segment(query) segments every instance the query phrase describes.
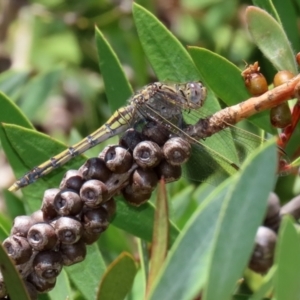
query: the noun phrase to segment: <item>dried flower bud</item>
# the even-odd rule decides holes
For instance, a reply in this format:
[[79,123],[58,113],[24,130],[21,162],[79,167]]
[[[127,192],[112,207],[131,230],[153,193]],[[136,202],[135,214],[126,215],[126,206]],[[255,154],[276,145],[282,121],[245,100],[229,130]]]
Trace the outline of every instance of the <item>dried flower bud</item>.
[[23,216],[17,216],[14,220],[13,226],[11,230],[11,235],[15,235],[25,237],[27,237],[28,231],[33,224],[34,223],[32,218],[29,216],[25,216],[25,215]]
[[101,208],[90,210],[85,211],[83,215],[83,223],[84,231],[91,233],[101,233],[106,230],[109,224],[108,219],[108,213],[104,208],[100,207]]
[[251,259],[249,263],[249,268],[258,273],[265,274],[273,264],[274,254],[277,237],[273,230],[266,227],[260,226],[258,229],[255,239],[255,247]]
[[272,107],[270,111],[270,121],[272,125],[273,126],[277,128],[284,128],[291,124],[292,122],[292,117],[290,109],[287,103],[288,102],[284,102],[275,107]]
[[2,245],[5,249],[8,255],[15,263],[15,265],[23,264],[29,260],[32,254],[32,250],[26,238],[25,237],[17,236],[10,236],[3,241]]
[[271,229],[272,229],[276,232],[278,230],[281,218],[280,217],[280,209],[281,209],[280,205],[280,201],[278,195],[273,192],[271,192],[268,199],[267,210],[264,221],[263,225]]
[[33,225],[30,229],[28,233],[27,239],[32,248],[38,251],[46,250],[50,250],[54,248],[57,243],[57,237],[54,229],[50,224],[46,223],[38,223]]
[[61,244],[60,251],[62,255],[63,263],[63,265],[68,266],[78,263],[84,260],[86,255],[86,248],[85,243],[81,240],[76,243],[71,245],[67,244]]
[[65,216],[78,214],[81,210],[83,206],[83,202],[78,194],[78,193],[73,190],[67,189],[65,189],[56,194],[53,205],[58,215]]
[[157,143],[149,141],[143,141],[136,146],[133,152],[133,157],[135,161],[140,167],[145,168],[151,168],[157,166],[160,162],[162,158],[162,153],[161,149]]
[[142,192],[138,192],[134,189],[133,189],[132,185],[127,185],[122,191],[124,198],[128,203],[135,206],[139,206],[143,204],[149,200],[151,196],[151,191],[146,192],[145,190]]
[[107,167],[103,159],[96,157],[88,159],[83,166],[81,166],[79,170],[82,174],[84,180],[96,179],[101,181],[104,182],[110,177],[111,173],[111,172]]
[[2,273],[0,273],[0,296],[1,298],[6,296],[7,295],[7,291],[6,287]]
[[68,170],[65,174],[60,184],[60,189],[71,189],[77,191],[79,191],[84,181],[81,172],[78,170]]
[[70,217],[61,217],[56,221],[54,226],[56,234],[61,243],[68,244],[72,244],[77,242],[80,238],[83,230],[80,222]]
[[179,137],[175,137],[170,139],[164,144],[163,149],[163,153],[165,158],[168,163],[175,166],[179,166],[186,162],[189,158],[191,154],[191,147],[190,143]]
[[163,145],[168,139],[170,134],[168,130],[167,129],[156,122],[150,121],[151,122],[147,122],[143,128],[142,133],[147,139],[148,140],[150,140],[154,142],[160,146],[164,146]]
[[295,77],[295,75],[291,72],[286,70],[282,70],[277,72],[274,77],[273,82],[274,87],[276,87],[281,85],[285,83],[291,79]]
[[41,209],[43,213],[43,217],[45,221],[50,221],[56,218],[58,215],[55,209],[54,205],[54,201],[55,197],[60,191],[60,189],[54,188],[50,189],[47,189],[44,193],[42,205]]
[[175,181],[181,178],[181,167],[179,166],[175,166],[168,163],[167,161],[163,160],[158,166],[156,169],[158,176],[159,180],[160,178],[164,178],[165,182],[167,183]]
[[80,196],[85,205],[89,207],[96,207],[100,205],[102,203],[108,200],[108,193],[107,186],[102,182],[98,180],[87,180],[83,185],[80,191]]
[[116,203],[114,199],[112,198],[108,201],[107,201],[100,206],[105,209],[107,211],[108,215],[108,219],[109,219],[115,214],[116,210]]
[[49,250],[48,251],[44,251],[38,252],[33,261],[33,266],[34,270],[38,276],[48,280],[54,278],[58,276],[62,269],[62,257],[60,252],[57,252]]
[[105,162],[108,169],[115,173],[120,174],[127,172],[131,167],[132,165],[132,157],[129,151],[119,146],[107,146],[102,152],[99,157],[104,159]]
[[145,139],[142,133],[139,132],[132,128],[129,128],[120,139],[119,141],[119,145],[122,147],[131,151],[133,151],[137,144],[141,142]]
[[30,283],[34,286],[39,293],[46,293],[53,289],[55,287],[56,281],[56,277],[47,279],[44,278],[39,276],[34,272],[32,272],[32,273],[28,275],[27,280]]
[[299,195],[295,197],[281,207],[280,214],[282,216],[287,214],[293,216],[295,219],[296,220],[300,219],[300,195]]
[[266,80],[263,74],[261,73],[260,72],[260,68],[258,62],[256,62],[252,65],[250,64],[242,73],[245,83],[245,85],[249,92],[254,96],[258,96],[268,91],[268,85]]

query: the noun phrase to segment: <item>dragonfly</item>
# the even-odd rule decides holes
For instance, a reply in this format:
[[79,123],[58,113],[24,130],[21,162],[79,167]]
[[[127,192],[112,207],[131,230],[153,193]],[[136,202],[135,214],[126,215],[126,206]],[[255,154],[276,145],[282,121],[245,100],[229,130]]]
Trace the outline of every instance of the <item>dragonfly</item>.
[[[207,177],[207,174],[213,173],[217,169],[228,175],[239,169],[239,161],[234,157],[227,157],[221,154],[221,152],[215,149],[204,140],[198,141],[184,131],[184,128],[190,124],[199,120],[203,115],[201,111],[207,97],[207,90],[203,84],[199,81],[194,82],[180,83],[173,84],[158,82],[149,84],[134,94],[129,100],[129,104],[117,110],[108,120],[105,124],[73,146],[69,147],[64,151],[50,158],[50,159],[29,171],[9,188],[10,191],[15,191],[28,185],[77,156],[105,141],[113,136],[118,135],[142,121],[146,122],[150,121],[158,123],[169,131],[173,135],[182,137],[194,146],[192,152],[198,153],[203,165],[203,177]],[[237,135],[246,137],[256,141],[260,138],[251,134],[241,134],[242,130],[236,131],[234,135],[226,129],[222,132],[216,134],[223,148],[228,148],[228,136],[232,139]],[[195,175],[188,175],[189,178]]]

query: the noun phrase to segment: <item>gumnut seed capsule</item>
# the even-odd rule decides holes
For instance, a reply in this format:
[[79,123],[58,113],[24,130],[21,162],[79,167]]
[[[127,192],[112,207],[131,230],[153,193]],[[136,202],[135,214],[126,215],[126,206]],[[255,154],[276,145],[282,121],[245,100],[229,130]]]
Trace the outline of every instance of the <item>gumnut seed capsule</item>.
[[83,183],[84,182],[83,177],[80,171],[78,170],[68,170],[65,174],[60,184],[60,189],[71,189],[77,191],[79,191],[81,186]]
[[80,238],[82,234],[83,229],[81,223],[77,220],[70,217],[60,217],[55,223],[55,231],[61,243],[68,244],[72,244],[77,242]]
[[43,213],[43,217],[45,221],[50,221],[54,219],[58,216],[56,209],[55,211],[54,202],[55,197],[60,191],[60,189],[54,188],[50,189],[47,189],[44,193],[41,209]]
[[80,196],[85,205],[89,207],[96,207],[100,205],[102,203],[108,200],[108,193],[107,186],[102,182],[98,180],[87,180],[82,186],[80,192]]
[[165,158],[168,163],[172,165],[179,166],[186,162],[189,158],[191,154],[191,145],[185,140],[179,137],[175,137],[170,139],[164,144],[163,149],[163,153]]
[[30,216],[22,215],[24,216],[17,216],[14,220],[13,226],[11,230],[11,235],[16,235],[24,237],[27,237],[28,231],[32,225],[33,225],[34,221]]
[[96,179],[100,181],[104,182],[110,177],[111,173],[111,172],[107,167],[103,159],[96,157],[88,159],[82,166],[81,166],[79,170],[82,174],[84,180]]
[[57,243],[57,236],[54,229],[50,224],[46,223],[37,223],[32,226],[29,231],[28,234],[27,238],[29,243],[32,247],[34,249],[38,251],[47,250],[53,249]]
[[63,265],[68,266],[78,263],[84,260],[86,255],[86,247],[85,243],[81,240],[76,243],[71,245],[67,244],[61,244],[60,251],[61,252],[63,261]]
[[25,263],[29,260],[32,254],[32,249],[28,242],[26,238],[19,236],[10,236],[4,240],[2,244],[5,249],[7,253],[15,263],[17,265]]
[[42,252],[38,252],[33,261],[33,268],[37,275],[45,279],[50,279],[54,278],[58,276],[62,269],[62,257],[60,252],[50,251],[40,251]]
[[140,167],[145,168],[152,168],[158,165],[160,162],[162,158],[162,153],[161,149],[157,143],[149,141],[143,141],[136,146],[133,152],[133,157],[135,161]]
[[73,215],[77,215],[81,210],[83,206],[83,202],[78,194],[75,190],[67,189],[63,190],[62,190],[58,193],[56,195],[54,199],[54,207],[58,215],[64,216]]

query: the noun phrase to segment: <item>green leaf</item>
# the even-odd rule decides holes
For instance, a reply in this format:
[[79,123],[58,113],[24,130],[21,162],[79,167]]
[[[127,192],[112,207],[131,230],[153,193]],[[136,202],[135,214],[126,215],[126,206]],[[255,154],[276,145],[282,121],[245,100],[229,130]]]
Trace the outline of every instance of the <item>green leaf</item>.
[[253,156],[249,159],[240,173],[237,181],[233,186],[232,193],[226,196],[222,209],[222,216],[219,220],[210,261],[209,273],[207,285],[204,291],[204,300],[217,299],[231,299],[231,295],[239,278],[241,278],[248,261],[253,248],[253,243],[256,233],[258,227],[262,222],[266,210],[267,200],[270,192],[274,188],[277,159],[276,148],[273,141],[267,143]]
[[178,299],[193,299],[200,291],[207,277],[208,266],[207,262],[207,258],[210,252],[218,218],[222,204],[227,193],[232,180],[228,180],[212,192],[202,203],[181,232],[173,246],[157,278],[150,294],[150,299],[154,300],[159,299],[169,300]]
[[[144,204],[139,207],[135,207],[126,203],[125,201],[116,201],[117,205],[117,212],[114,217],[112,221],[113,225],[130,233],[147,241],[151,242],[152,238],[153,227],[153,223],[155,210],[153,205],[149,202]],[[170,221],[170,239],[169,244],[172,245],[178,235],[179,232],[176,226]]]
[[263,9],[269,13],[279,24],[281,23],[280,19],[272,0],[254,0],[252,1],[254,5]]
[[3,228],[2,223],[2,219],[0,222],[0,242],[3,242],[9,235],[9,233],[10,231]]
[[20,107],[25,115],[31,119],[35,116],[36,111],[43,105],[51,93],[54,88],[58,85],[58,82],[62,74],[62,68],[56,68],[54,69],[40,74],[33,78],[25,87],[20,100]]
[[270,15],[265,11],[259,8],[250,6],[246,10],[246,20],[249,32],[253,40],[262,52],[270,61],[274,65],[277,70],[287,70],[293,73],[293,74],[297,74],[297,68],[294,54],[290,44],[285,33],[279,23]]
[[[298,18],[299,14],[295,6],[297,1],[284,1],[284,2],[280,0],[272,0],[280,17],[282,26],[288,38],[292,45],[293,49],[300,49],[300,44],[298,26]],[[299,5],[299,0],[298,3]]]
[[0,94],[0,122],[3,123],[9,123],[25,127],[33,130],[33,126],[26,116],[23,113],[20,108],[15,105],[5,94],[1,93]]
[[125,101],[134,93],[126,77],[123,69],[115,53],[101,32],[97,27],[96,29],[96,38],[97,48],[99,63],[100,70],[105,84],[106,93],[110,107],[113,112],[119,108],[125,105]]
[[[52,153],[58,153],[66,149],[65,145],[53,139],[48,136],[26,128],[14,125],[3,124],[0,127],[0,136],[3,148],[17,178],[19,178],[34,167],[47,160],[54,155]],[[33,185],[27,187],[22,190],[23,194],[27,197],[27,202],[31,211],[34,211],[40,208],[43,193],[46,189],[58,186],[65,172],[69,169],[78,169],[79,166],[83,164],[84,160],[83,156],[78,156],[69,163],[56,170],[49,175],[41,178]]]
[[276,254],[275,261],[277,265],[277,273],[275,279],[275,296],[276,300],[283,300],[287,299],[291,300],[295,300],[300,298],[300,255],[299,257],[300,249],[300,241],[299,236],[290,217],[284,217],[280,227],[279,238],[277,242]]
[[64,300],[70,298],[72,294],[72,290],[71,288],[69,279],[65,269],[63,269],[57,278],[56,283],[54,289],[49,292],[48,293],[48,294],[52,300]]
[[196,68],[186,50],[175,37],[157,18],[144,8],[133,2],[133,14],[139,37],[145,52],[157,76],[161,81],[182,82],[197,80],[199,80],[199,74]]
[[[209,86],[218,97],[229,106],[237,104],[247,99],[251,96],[245,87],[245,83],[241,74],[241,70],[232,63],[223,57],[213,52],[203,48],[193,47],[189,47],[189,51],[206,85]],[[274,132],[274,129],[271,127],[269,119],[269,114],[261,114],[247,119],[260,128],[268,132]]]
[[19,97],[25,84],[28,79],[29,75],[30,75],[28,71],[22,71],[8,70],[0,75],[0,91],[7,95],[9,97],[15,100]]
[[30,298],[25,287],[21,278],[12,261],[1,244],[0,247],[0,266],[2,275],[3,275],[8,294],[9,294],[11,300],[30,300]]
[[24,215],[26,215],[26,210],[25,212],[24,204],[15,194],[10,192],[6,190],[4,190],[3,193],[6,206],[8,212],[10,217],[13,219],[17,216]]
[[167,199],[165,181],[161,180],[158,186],[158,190],[157,194],[155,215],[154,220],[153,234],[151,250],[151,262],[149,274],[147,282],[147,292],[152,289],[153,283],[157,276],[167,255],[168,245],[169,221],[168,206],[168,201]]
[[85,260],[82,262],[65,268],[66,271],[69,277],[75,285],[85,298],[86,300],[95,299],[96,293],[99,283],[105,272],[106,268],[104,261],[100,252],[96,244],[92,244],[94,245],[87,246],[87,252]]
[[123,300],[130,290],[132,286],[137,270],[133,257],[127,253],[122,253],[115,259],[107,269],[102,279],[97,296],[97,300]]
[[263,281],[260,287],[249,299],[250,300],[261,300],[265,295],[271,291],[273,286],[274,286],[274,277],[276,276],[277,268],[273,266],[268,273],[263,279]]

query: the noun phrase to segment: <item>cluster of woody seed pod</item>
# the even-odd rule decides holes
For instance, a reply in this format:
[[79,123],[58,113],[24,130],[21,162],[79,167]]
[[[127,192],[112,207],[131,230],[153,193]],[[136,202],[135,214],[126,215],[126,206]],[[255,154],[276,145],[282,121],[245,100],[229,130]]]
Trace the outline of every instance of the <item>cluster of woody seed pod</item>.
[[[41,208],[30,216],[19,216],[15,218],[11,234],[2,244],[14,262],[26,285],[32,299],[37,299],[37,293],[47,292],[55,286],[56,278],[64,266],[68,266],[83,261],[86,255],[86,246],[97,241],[101,233],[107,229],[110,218],[115,214],[116,204],[113,198],[117,193],[122,193],[126,201],[134,205],[140,205],[149,199],[158,181],[162,176],[167,183],[179,179],[181,175],[181,164],[187,161],[190,155],[190,144],[178,137],[169,139],[169,133],[149,122],[140,133],[130,128],[121,139],[119,145],[108,146],[96,157],[88,159],[78,170],[69,170],[65,175],[58,188],[47,189],[44,193]],[[0,276],[0,298],[6,296],[6,289],[1,273]]]
[[254,271],[261,274],[265,274],[269,270],[273,264],[274,260],[275,248],[277,240],[277,236],[281,220],[284,215],[291,215],[297,222],[300,218],[300,195],[292,199],[281,207],[280,201],[277,195],[272,192],[269,196],[268,201],[267,212],[265,216],[263,224],[258,228],[256,235],[255,242],[255,246],[249,264],[249,268]]

